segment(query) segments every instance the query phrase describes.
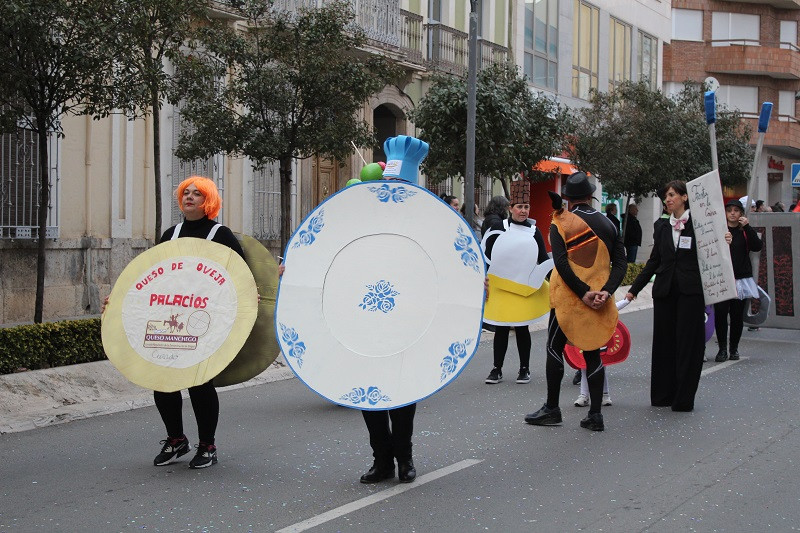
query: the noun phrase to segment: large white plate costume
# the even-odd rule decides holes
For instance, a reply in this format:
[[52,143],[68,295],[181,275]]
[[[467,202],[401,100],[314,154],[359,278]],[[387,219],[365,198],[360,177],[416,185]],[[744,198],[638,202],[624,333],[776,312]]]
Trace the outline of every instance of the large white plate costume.
[[[423,400],[455,379],[476,351],[480,336],[485,268],[478,240],[463,218],[429,191],[405,181],[365,181],[348,187],[327,199],[309,214],[286,246],[285,271],[280,283],[275,316],[276,335],[285,359],[299,379],[317,393],[336,404],[364,410],[392,409]],[[389,160],[387,171],[400,169]]]

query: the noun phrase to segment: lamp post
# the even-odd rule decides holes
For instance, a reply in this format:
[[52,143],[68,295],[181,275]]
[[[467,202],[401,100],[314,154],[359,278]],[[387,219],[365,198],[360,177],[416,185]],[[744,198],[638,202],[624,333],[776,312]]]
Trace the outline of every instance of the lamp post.
[[470,228],[473,222],[475,201],[474,195],[475,189],[475,152],[476,118],[476,96],[477,56],[477,6],[478,0],[470,0],[471,8],[469,19],[469,30],[468,47],[469,59],[467,89],[467,116],[466,149],[465,203],[464,216]]

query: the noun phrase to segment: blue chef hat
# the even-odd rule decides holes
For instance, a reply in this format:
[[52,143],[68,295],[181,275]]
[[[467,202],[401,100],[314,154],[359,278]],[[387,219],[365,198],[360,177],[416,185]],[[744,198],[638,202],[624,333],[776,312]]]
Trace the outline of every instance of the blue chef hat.
[[425,142],[419,139],[413,137],[402,135],[388,138],[384,143],[384,150],[387,159],[386,166],[383,172],[384,178],[391,178],[400,179],[414,184],[418,184],[418,172],[420,163],[426,156],[429,150],[429,145]]

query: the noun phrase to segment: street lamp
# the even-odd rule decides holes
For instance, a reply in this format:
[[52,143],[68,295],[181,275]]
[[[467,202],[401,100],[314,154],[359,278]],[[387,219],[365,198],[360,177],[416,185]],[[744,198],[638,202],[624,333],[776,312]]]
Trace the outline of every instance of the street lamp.
[[478,0],[470,0],[471,8],[469,19],[469,44],[468,48],[469,58],[467,87],[468,91],[467,96],[466,168],[465,185],[465,203],[464,216],[470,228],[473,222],[475,201],[474,197],[475,187],[475,152],[476,118],[476,96],[477,56],[477,6]]

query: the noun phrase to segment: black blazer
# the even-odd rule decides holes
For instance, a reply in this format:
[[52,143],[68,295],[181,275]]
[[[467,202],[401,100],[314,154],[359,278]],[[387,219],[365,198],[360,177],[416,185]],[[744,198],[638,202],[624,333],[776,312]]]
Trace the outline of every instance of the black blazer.
[[691,214],[681,233],[681,237],[691,237],[691,245],[690,249],[683,249],[673,245],[672,234],[672,228],[668,219],[658,219],[654,225],[654,245],[650,256],[643,270],[637,277],[631,287],[630,292],[635,295],[641,291],[653,275],[656,274],[652,292],[653,297],[668,297],[674,277],[676,281],[681,294],[703,294],[697,255],[697,250]]

